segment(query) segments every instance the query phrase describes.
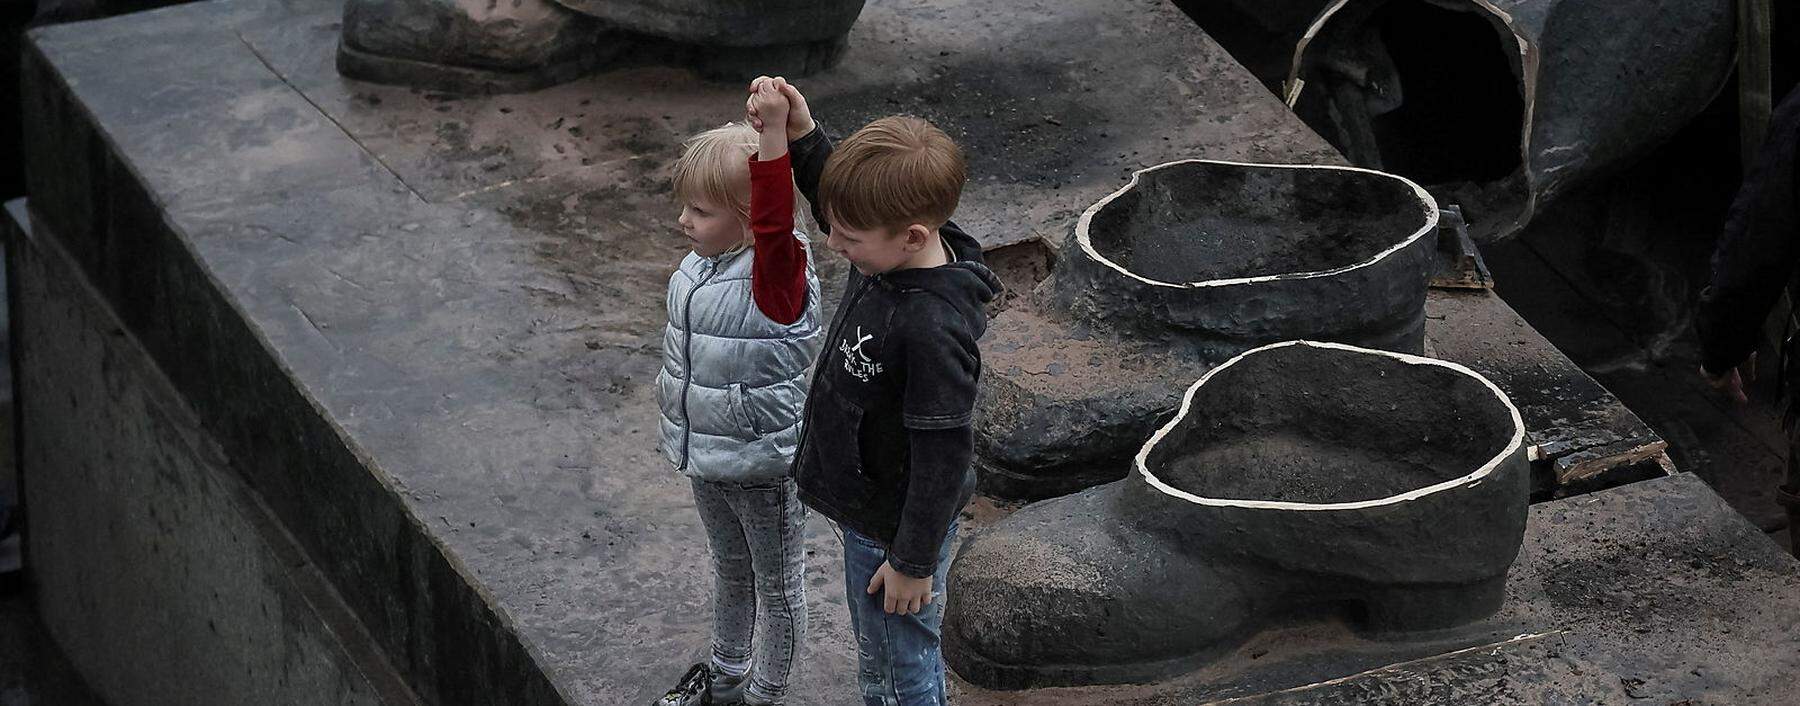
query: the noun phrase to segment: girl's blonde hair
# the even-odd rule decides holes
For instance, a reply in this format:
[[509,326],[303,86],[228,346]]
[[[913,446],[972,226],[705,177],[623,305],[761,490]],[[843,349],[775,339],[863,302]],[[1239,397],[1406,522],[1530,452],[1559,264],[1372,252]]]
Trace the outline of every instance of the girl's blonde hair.
[[672,179],[676,199],[686,203],[705,203],[732,208],[741,218],[748,219],[750,206],[750,185],[748,159],[758,151],[758,133],[746,123],[734,122],[695,135],[684,143],[684,152],[674,165]]
[[[759,151],[759,134],[745,122],[732,122],[696,135],[684,142],[684,151],[673,167],[672,179],[676,200],[686,203],[708,203],[733,209],[746,223],[749,219],[750,197],[749,158]],[[796,187],[794,210],[796,228],[809,235],[816,232],[809,206]],[[754,242],[747,236],[746,245]]]

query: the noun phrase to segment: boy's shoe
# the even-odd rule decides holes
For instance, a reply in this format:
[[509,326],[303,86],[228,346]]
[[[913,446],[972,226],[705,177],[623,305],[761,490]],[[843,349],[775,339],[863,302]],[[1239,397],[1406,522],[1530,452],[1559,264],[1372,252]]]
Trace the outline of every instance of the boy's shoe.
[[1364,631],[1381,635],[1448,628],[1486,618],[1501,606],[1507,573],[1519,550],[1526,521],[1530,472],[1519,412],[1493,384],[1459,365],[1327,343],[1287,342],[1250,351],[1223,364],[1188,388],[1179,414],[1143,445],[1127,479],[1025,507],[966,543],[949,570],[943,651],[947,663],[973,684],[1001,689],[1151,681],[1191,671],[1239,645],[1285,615],[1339,615]]
[[1176,409],[1180,391],[1210,368],[1249,348],[1284,340],[1322,340],[1408,353],[1422,353],[1425,294],[1437,239],[1438,209],[1432,198],[1414,183],[1389,174],[1327,166],[1242,164],[1186,159],[1141,170],[1126,187],[1094,204],[1078,221],[1050,280],[995,317],[983,341],[982,389],[975,429],[981,488],[985,494],[1017,499],[1053,497],[1122,478],[1142,441]]
[[712,671],[707,663],[696,663],[681,678],[676,686],[655,702],[652,706],[703,706],[708,703],[707,699],[709,688],[712,682]]

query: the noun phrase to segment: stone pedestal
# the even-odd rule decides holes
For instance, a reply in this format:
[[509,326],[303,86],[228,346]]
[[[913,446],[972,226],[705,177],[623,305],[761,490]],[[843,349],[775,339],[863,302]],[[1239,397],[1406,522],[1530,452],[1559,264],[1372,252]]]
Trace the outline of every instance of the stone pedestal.
[[[526,95],[456,95],[347,81],[334,70],[343,4],[327,0],[203,3],[35,32],[26,59],[32,206],[40,228],[179,397],[233,474],[323,579],[412,693],[435,703],[647,704],[706,648],[710,631],[703,533],[686,486],[655,453],[652,379],[659,362],[664,284],[683,251],[664,171],[685,137],[738,115],[742,86],[707,83],[686,71],[650,66],[615,69]],[[1166,1],[1079,0],[1023,11],[979,0],[935,0],[925,5],[869,5],[853,30],[843,64],[801,83],[822,122],[840,134],[879,115],[907,111],[933,119],[967,148],[973,176],[957,220],[991,247],[1067,233],[1082,211],[1144,167],[1180,158],[1328,163],[1339,158]],[[834,534],[816,517],[808,526],[810,638],[790,704],[840,704],[853,699],[854,662]],[[1557,420],[1545,399],[1576,389],[1538,372],[1580,376],[1522,322],[1506,319],[1506,340],[1487,333],[1455,351],[1458,361],[1532,373],[1500,382],[1541,427]],[[166,438],[168,430],[138,436],[54,434],[67,449],[39,447],[44,458],[125,457],[110,439]],[[1441,651],[1324,662],[1303,678],[1260,682],[1278,690]],[[148,424],[77,404],[34,417],[48,435],[65,419]],[[1501,301],[1483,292],[1439,325],[1448,350],[1469,311],[1508,313]],[[212,640],[204,612],[169,613],[167,635]],[[93,664],[146,654],[133,643],[90,640]],[[160,531],[144,509],[105,514],[145,537]],[[1578,388],[1582,407],[1630,416],[1596,386]],[[964,686],[959,703],[1013,703]],[[244,622],[221,633],[270,635],[265,623]],[[838,282],[842,264],[826,256],[822,280]],[[68,382],[91,395],[106,375]],[[1086,697],[1047,694],[1043,704]]]

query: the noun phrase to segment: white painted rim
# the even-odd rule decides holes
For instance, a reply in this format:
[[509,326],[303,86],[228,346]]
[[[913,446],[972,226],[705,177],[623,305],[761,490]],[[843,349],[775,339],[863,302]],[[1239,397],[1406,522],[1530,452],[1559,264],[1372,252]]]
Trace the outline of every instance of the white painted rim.
[[[1518,50],[1522,80],[1521,88],[1523,107],[1519,140],[1521,164],[1519,169],[1527,182],[1527,198],[1522,213],[1515,217],[1515,226],[1537,211],[1538,193],[1528,184],[1532,180],[1531,161],[1531,141],[1535,110],[1538,54],[1534,45],[1520,32],[1512,15],[1493,4],[1493,0],[1469,0],[1476,6],[1499,20],[1513,38]],[[1295,108],[1306,84],[1300,75],[1309,46],[1335,15],[1353,0],[1334,0],[1308,27],[1298,41],[1290,61],[1289,73],[1283,88],[1283,100],[1290,110]]]
[[1310,44],[1329,21],[1348,4],[1349,0],[1337,0],[1333,4],[1324,9],[1307,28],[1297,42],[1290,64],[1290,70],[1284,91],[1286,104],[1292,110],[1296,105],[1300,94],[1304,89],[1304,85],[1299,83],[1303,58]]
[[[1409,246],[1425,235],[1437,230],[1439,211],[1434,198],[1416,183],[1398,175],[1364,168],[1331,165],[1258,163],[1197,159],[1185,159],[1163,163],[1134,172],[1128,184],[1091,205],[1079,218],[1076,228],[1076,241],[1087,256],[1129,278],[1148,285],[1181,289],[1207,288],[1283,280],[1311,279],[1335,275],[1372,265]],[[1184,164],[1206,164],[1242,167],[1307,170],[1327,170],[1362,173],[1393,179],[1410,188],[1419,200],[1425,221],[1422,227],[1405,239],[1364,261],[1330,270],[1266,275],[1252,277],[1208,280],[1185,283],[1172,283],[1144,277],[1100,254],[1091,243],[1089,229],[1093,216],[1117,198],[1137,187],[1143,176],[1156,171]]]
[[[1485,479],[1503,462],[1523,446],[1525,434],[1524,424],[1519,410],[1495,384],[1469,368],[1448,361],[1334,343],[1309,341],[1288,341],[1264,346],[1244,352],[1209,371],[1188,388],[1177,414],[1153,435],[1134,459],[1135,470],[1153,487],[1170,496],[1196,504],[1209,506],[1285,510],[1351,510],[1384,506],[1413,500],[1458,487],[1475,485]],[[1291,346],[1305,346],[1389,357],[1413,365],[1428,365],[1442,367],[1475,379],[1485,385],[1509,411],[1514,427],[1512,439],[1504,449],[1469,474],[1388,497],[1371,500],[1336,503],[1314,503],[1207,498],[1174,488],[1147,469],[1147,457],[1162,439],[1187,417],[1196,393],[1216,375],[1249,356],[1262,352]]]

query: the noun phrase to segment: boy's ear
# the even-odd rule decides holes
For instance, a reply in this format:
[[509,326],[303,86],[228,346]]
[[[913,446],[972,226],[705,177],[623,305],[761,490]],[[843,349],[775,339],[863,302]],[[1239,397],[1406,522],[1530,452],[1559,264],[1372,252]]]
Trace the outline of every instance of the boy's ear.
[[910,252],[916,252],[921,250],[929,244],[929,240],[932,230],[920,224],[915,223],[908,226],[903,233],[905,238],[905,248]]

